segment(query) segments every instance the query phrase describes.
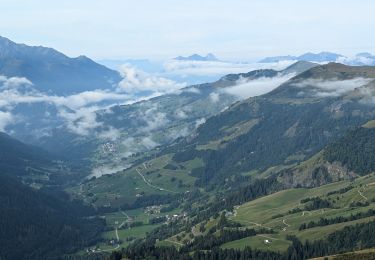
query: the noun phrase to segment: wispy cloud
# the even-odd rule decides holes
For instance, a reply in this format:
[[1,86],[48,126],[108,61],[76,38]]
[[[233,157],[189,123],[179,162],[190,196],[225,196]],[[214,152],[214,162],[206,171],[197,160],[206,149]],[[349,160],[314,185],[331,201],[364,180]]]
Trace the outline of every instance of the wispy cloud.
[[276,70],[280,70],[285,68],[293,63],[293,61],[285,61],[274,63],[267,64],[259,63],[249,63],[217,61],[187,61],[171,60],[164,63],[164,68],[167,74],[183,75],[204,76],[223,76],[227,74],[234,73],[240,73],[247,72],[253,70],[265,68],[271,68]]
[[365,85],[374,79],[358,77],[353,79],[344,80],[332,79],[328,80],[322,79],[308,79],[298,82],[291,84],[296,87],[301,88],[300,95],[310,95],[318,97],[334,97],[341,96],[357,88]]
[[241,78],[237,81],[235,86],[226,88],[223,91],[226,93],[231,94],[244,99],[251,97],[258,96],[267,93],[271,91],[294,76],[294,74],[288,74],[286,75],[281,75],[274,77],[270,78],[264,77],[257,79],[253,80],[249,80],[245,78]]

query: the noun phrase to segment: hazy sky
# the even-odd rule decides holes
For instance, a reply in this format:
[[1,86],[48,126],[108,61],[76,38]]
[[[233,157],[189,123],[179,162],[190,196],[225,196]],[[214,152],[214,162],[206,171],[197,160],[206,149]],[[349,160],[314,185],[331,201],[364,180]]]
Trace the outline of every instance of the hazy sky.
[[111,58],[168,58],[180,55],[211,52],[224,59],[249,59],[272,55],[299,54],[308,51],[334,51],[349,55],[358,52],[366,51],[375,52],[375,0],[315,0],[311,1],[291,0],[128,0],[0,0],[0,34],[15,41],[35,45],[41,45],[53,47],[71,56],[86,55],[96,59]]

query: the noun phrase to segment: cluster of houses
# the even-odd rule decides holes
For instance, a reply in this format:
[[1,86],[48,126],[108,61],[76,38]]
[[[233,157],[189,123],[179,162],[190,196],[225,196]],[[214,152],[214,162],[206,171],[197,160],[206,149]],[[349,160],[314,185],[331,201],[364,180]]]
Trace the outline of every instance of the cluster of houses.
[[116,148],[115,144],[110,142],[105,142],[107,143],[102,144],[101,148],[103,153],[115,153],[117,151]]
[[149,215],[154,214],[160,214],[162,206],[163,205],[152,205],[154,206],[149,206],[145,208],[144,213]]

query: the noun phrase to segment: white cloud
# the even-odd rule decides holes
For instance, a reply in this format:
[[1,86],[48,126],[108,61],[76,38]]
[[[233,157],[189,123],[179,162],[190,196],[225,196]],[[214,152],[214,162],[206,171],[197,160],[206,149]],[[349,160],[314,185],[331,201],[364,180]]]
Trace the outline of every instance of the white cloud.
[[307,92],[312,95],[318,97],[335,97],[343,95],[357,88],[367,84],[374,79],[362,78],[353,78],[355,79],[344,80],[330,79],[332,80],[316,79],[309,79],[294,83],[293,82],[293,86],[298,87],[304,89],[303,93]]
[[184,92],[188,93],[199,94],[201,93],[199,89],[194,87],[187,87],[189,88],[184,88],[183,91]]
[[235,62],[213,61],[186,61],[172,60],[164,63],[164,68],[167,73],[174,75],[182,75],[205,76],[222,76],[227,74],[236,73],[241,73],[264,68],[271,68],[276,70],[280,70],[285,68],[293,63],[293,61],[282,61],[282,62],[266,64],[262,63],[243,63]]
[[188,117],[186,113],[184,113],[186,112],[182,110],[178,110],[177,112],[176,110],[175,117],[179,119],[184,119]]
[[66,109],[60,109],[58,115],[64,119],[65,120],[67,129],[76,134],[85,136],[89,134],[90,134],[90,130],[94,129],[102,125],[102,124],[97,122],[96,119],[96,115],[95,111],[96,111],[100,108],[98,107],[90,107],[86,108],[82,108],[72,111],[70,111]]
[[0,131],[4,131],[6,126],[13,122],[14,120],[14,119],[11,113],[7,112],[0,111]]
[[195,128],[199,128],[198,127],[206,122],[206,119],[205,118],[201,118],[201,119],[196,120],[195,124]]
[[116,173],[120,171],[122,171],[130,167],[130,165],[114,166],[106,165],[102,165],[104,166],[95,167],[97,168],[92,169],[91,174],[86,178],[89,179],[93,177],[94,177],[98,178],[104,175],[108,175]]
[[157,142],[153,141],[151,137],[146,137],[142,138],[142,139],[140,143],[141,144],[147,149],[151,149],[154,148],[159,145]]
[[138,116],[146,123],[146,127],[145,127],[139,130],[142,132],[148,132],[159,129],[164,126],[170,122],[165,113],[158,111],[158,107],[157,106],[153,106],[145,111],[145,112],[140,113]]
[[97,137],[101,139],[115,141],[121,137],[121,131],[111,126],[109,128],[105,130],[98,133],[97,136]]
[[271,91],[294,76],[294,74],[290,74],[286,75],[282,75],[270,78],[264,77],[258,79],[252,80],[248,80],[245,78],[241,78],[237,81],[235,86],[223,89],[224,92],[245,99],[251,97],[258,96],[267,93]]
[[119,88],[127,93],[133,94],[137,94],[140,92],[145,92],[145,91],[153,93],[155,92],[162,93],[169,93],[185,87],[187,85],[184,83],[178,83],[172,80],[163,77],[153,76],[155,75],[150,75],[142,71],[135,68],[128,64],[124,64],[126,65],[121,66],[120,72],[123,77],[122,81],[119,84]]
[[221,96],[217,93],[214,92],[210,94],[209,97],[211,101],[211,102],[216,103],[219,101],[220,97]]

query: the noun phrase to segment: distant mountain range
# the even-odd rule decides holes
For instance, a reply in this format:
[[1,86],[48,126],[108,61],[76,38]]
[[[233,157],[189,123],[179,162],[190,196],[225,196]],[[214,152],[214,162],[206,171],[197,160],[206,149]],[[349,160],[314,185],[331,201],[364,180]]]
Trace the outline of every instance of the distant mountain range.
[[203,56],[196,54],[191,55],[186,57],[182,56],[177,56],[179,57],[174,58],[175,60],[184,61],[219,61],[216,56],[211,53],[209,53],[205,56]]
[[267,57],[259,61],[261,63],[273,63],[283,61],[299,61],[322,62],[339,62],[347,65],[358,66],[362,66],[364,65],[371,66],[375,65],[375,55],[367,52],[359,53],[352,57],[348,57],[340,54],[330,52],[326,52],[314,53],[309,52],[298,56],[287,55],[285,56],[277,56]]
[[282,61],[288,61],[292,60],[301,61],[322,62],[333,62],[342,57],[344,57],[343,55],[329,52],[325,52],[315,53],[308,52],[299,56],[293,56],[289,55],[285,56],[279,56],[267,57],[259,61],[261,63],[270,63]]
[[80,56],[76,58],[70,58],[54,49],[40,46],[30,46],[23,44],[18,44],[4,37],[0,37],[0,75],[11,77],[25,77],[31,81],[36,89],[53,94],[64,95],[98,89],[106,89],[110,88],[121,79],[119,73],[95,62],[85,56]]

